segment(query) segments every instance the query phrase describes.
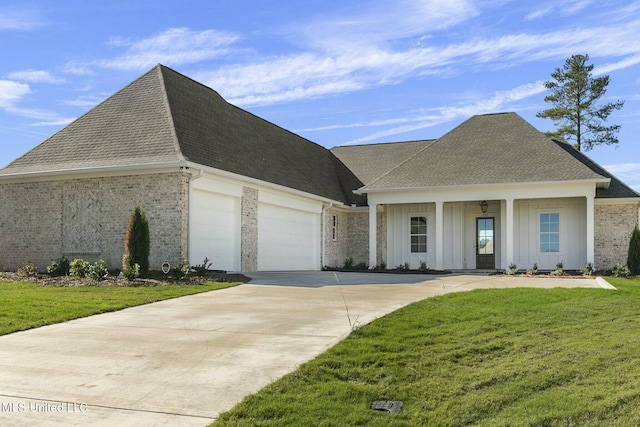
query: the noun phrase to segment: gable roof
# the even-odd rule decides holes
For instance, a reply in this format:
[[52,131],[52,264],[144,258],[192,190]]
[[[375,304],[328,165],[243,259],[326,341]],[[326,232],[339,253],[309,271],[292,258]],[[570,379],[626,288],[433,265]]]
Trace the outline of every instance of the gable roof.
[[436,140],[422,140],[415,141],[346,146],[336,146],[331,149],[332,153],[351,169],[356,176],[366,185],[374,181],[382,175],[394,169],[402,163],[435,141]]
[[1,170],[0,177],[30,174],[112,168],[177,166],[190,162],[249,177],[350,204],[363,202],[363,196],[355,195],[350,191],[363,185],[330,151],[323,147],[228,103],[215,91],[162,65],[157,66]]
[[606,176],[601,168],[590,167],[581,156],[571,152],[572,148],[567,144],[549,139],[514,112],[473,116],[392,170],[364,186],[361,191],[407,188],[418,188],[486,184],[499,184],[588,180],[606,183],[610,176]]

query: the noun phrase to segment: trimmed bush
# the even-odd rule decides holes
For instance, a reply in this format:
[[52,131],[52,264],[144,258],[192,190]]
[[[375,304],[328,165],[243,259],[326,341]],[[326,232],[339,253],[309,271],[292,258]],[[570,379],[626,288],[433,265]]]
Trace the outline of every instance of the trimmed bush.
[[30,261],[26,263],[19,266],[17,270],[18,275],[22,277],[33,277],[37,276],[38,272],[38,269],[36,265]]
[[69,275],[70,265],[69,261],[66,257],[62,257],[51,262],[51,263],[47,268],[47,273],[51,276],[65,276]]
[[144,276],[148,273],[149,269],[150,241],[149,224],[143,211],[137,206],[134,210],[131,217],[125,239],[125,252],[123,258],[123,274],[127,275],[126,271],[132,270],[136,264],[138,267],[139,275]]
[[89,267],[86,276],[91,279],[98,281],[103,280],[108,274],[108,270],[107,265],[105,261],[101,259]]
[[88,272],[91,265],[88,261],[81,259],[74,259],[70,264],[69,275],[73,277],[77,277],[82,278],[86,277]]
[[631,274],[634,275],[640,275],[640,231],[637,225],[636,225],[633,230],[629,245],[627,265]]

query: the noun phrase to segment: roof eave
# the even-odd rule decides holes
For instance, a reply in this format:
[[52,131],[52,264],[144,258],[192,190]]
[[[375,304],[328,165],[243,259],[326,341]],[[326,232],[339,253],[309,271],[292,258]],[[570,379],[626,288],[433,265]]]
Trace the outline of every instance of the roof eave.
[[302,197],[313,199],[326,204],[341,206],[347,206],[343,201],[335,200],[318,195],[295,189],[281,185],[269,182],[223,170],[193,162],[187,161],[185,166],[191,169],[198,170],[241,181],[284,192],[293,194]]
[[463,189],[468,188],[472,189],[492,187],[502,187],[506,186],[510,187],[523,186],[554,185],[562,184],[593,183],[597,188],[600,184],[604,188],[608,188],[611,180],[610,178],[595,178],[591,179],[579,180],[555,181],[522,182],[502,183],[474,184],[452,185],[413,187],[381,188],[367,188],[367,186],[361,187],[353,192],[360,195],[371,193],[396,192],[407,191],[421,192],[426,191],[456,189]]
[[139,171],[148,172],[163,170],[185,168],[187,165],[185,161],[179,161],[175,162],[137,165],[118,166],[85,168],[75,168],[30,172],[19,172],[4,175],[0,173],[0,181],[35,179],[43,179],[59,177],[64,177],[76,175],[88,175],[86,174],[97,175],[111,173],[127,173]]

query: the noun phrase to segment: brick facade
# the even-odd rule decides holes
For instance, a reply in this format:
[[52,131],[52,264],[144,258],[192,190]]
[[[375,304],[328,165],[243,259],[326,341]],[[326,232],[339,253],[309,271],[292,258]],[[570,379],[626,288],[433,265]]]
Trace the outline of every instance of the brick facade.
[[110,269],[119,269],[124,248],[124,239],[131,214],[135,206],[140,206],[149,220],[151,244],[150,265],[151,270],[159,270],[163,261],[167,260],[175,266],[188,257],[188,215],[189,173],[177,172],[30,182],[0,183],[0,264],[6,269],[15,270],[17,266],[31,260],[43,271],[52,260],[62,256],[72,259],[77,257],[92,261],[104,258]]
[[594,219],[595,255],[595,264],[598,270],[603,270],[612,269],[617,263],[626,264],[629,244],[634,225],[638,224],[638,204],[613,204],[603,205],[597,204],[595,207]]
[[258,270],[258,190],[248,187],[243,187],[241,206],[241,270],[249,272]]

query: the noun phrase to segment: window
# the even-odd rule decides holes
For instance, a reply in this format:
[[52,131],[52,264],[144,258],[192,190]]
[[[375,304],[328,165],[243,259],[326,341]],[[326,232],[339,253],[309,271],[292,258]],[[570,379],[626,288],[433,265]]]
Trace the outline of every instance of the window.
[[426,217],[421,216],[419,217],[411,217],[411,228],[410,232],[411,246],[411,253],[427,253],[427,221]]
[[338,226],[338,219],[337,215],[332,215],[332,240],[335,241],[337,240]]
[[559,253],[559,242],[560,238],[559,225],[559,213],[540,213],[540,253]]

